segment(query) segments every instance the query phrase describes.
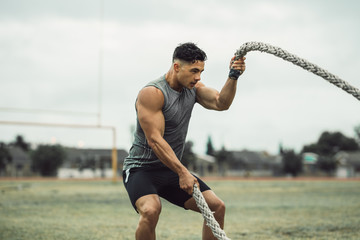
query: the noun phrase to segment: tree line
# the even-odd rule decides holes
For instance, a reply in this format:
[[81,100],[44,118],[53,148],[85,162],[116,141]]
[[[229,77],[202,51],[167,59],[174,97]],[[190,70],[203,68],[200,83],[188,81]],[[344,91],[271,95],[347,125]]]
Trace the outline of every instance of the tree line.
[[8,143],[0,142],[0,173],[5,170],[6,166],[13,161],[9,148],[13,147],[17,147],[23,150],[27,154],[28,154],[31,160],[31,170],[36,173],[42,176],[56,176],[58,168],[62,165],[66,157],[66,152],[64,148],[59,144],[55,145],[50,145],[44,144],[38,145],[35,149],[31,149],[30,144],[26,142],[22,136],[18,135],[15,140]]
[[347,137],[342,133],[338,131],[334,132],[325,131],[321,134],[316,142],[305,145],[300,152],[301,153],[297,153],[292,149],[280,149],[280,153],[283,158],[283,162],[284,172],[292,175],[296,176],[302,172],[302,154],[308,152],[317,154],[318,158],[315,164],[315,168],[320,170],[328,174],[333,173],[336,169],[338,163],[334,156],[341,151],[356,151],[360,150],[360,125],[354,128],[356,138]]
[[[315,168],[326,173],[330,174],[334,172],[338,164],[335,158],[336,154],[341,151],[360,151],[360,124],[358,126],[354,128],[355,138],[348,137],[338,131],[333,132],[325,131],[320,135],[317,141],[303,146],[302,151],[297,152],[293,149],[287,149],[280,146],[279,149],[279,154],[282,159],[281,170],[284,175],[291,174],[289,175],[295,176],[299,175],[303,170],[303,154],[308,152],[317,154],[318,158],[315,164]],[[230,151],[226,150],[224,146],[219,150],[215,150],[213,146],[211,137],[208,137],[206,154],[210,155],[215,157],[221,175],[224,175],[225,168],[224,166],[234,160],[231,155]],[[187,166],[190,162],[195,160],[195,155],[192,150],[193,142],[187,142],[184,150],[183,163]],[[360,171],[360,166],[357,166],[358,170]]]
[[[283,174],[289,174],[296,176],[302,172],[302,154],[309,152],[317,154],[319,157],[316,163],[316,168],[327,173],[331,173],[337,168],[337,163],[334,156],[340,151],[360,151],[360,125],[354,128],[355,134],[355,138],[348,137],[340,132],[332,132],[326,131],[321,134],[317,141],[303,146],[302,150],[298,153],[292,149],[286,149],[280,146],[279,153],[282,158],[282,169]],[[56,176],[58,168],[62,165],[66,157],[66,150],[60,145],[50,145],[44,144],[38,145],[35,149],[31,149],[30,144],[25,141],[23,137],[19,135],[15,139],[9,143],[0,142],[0,173],[5,170],[6,166],[12,162],[13,160],[9,150],[10,147],[18,147],[28,154],[31,160],[31,168],[33,172],[43,176]],[[211,137],[208,137],[206,149],[206,154],[215,157],[219,170],[220,175],[225,175],[225,167],[229,162],[233,161],[232,157],[229,151],[223,146],[220,150],[216,150],[213,146]],[[182,161],[186,167],[192,162],[196,161],[196,156],[192,149],[194,145],[192,141],[188,141],[185,145]],[[79,168],[89,167],[91,165],[82,163]]]

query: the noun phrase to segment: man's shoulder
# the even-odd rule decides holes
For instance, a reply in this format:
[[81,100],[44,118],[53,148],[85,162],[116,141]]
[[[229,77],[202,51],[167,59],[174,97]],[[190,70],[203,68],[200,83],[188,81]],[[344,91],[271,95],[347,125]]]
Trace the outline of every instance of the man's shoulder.
[[161,90],[153,86],[147,86],[140,90],[140,91],[137,98],[137,104],[139,104],[146,107],[153,107],[157,108],[158,107],[162,107],[164,103],[164,96]]
[[161,96],[163,95],[161,90],[155,86],[149,85],[146,86],[140,90],[138,95],[140,95],[137,97],[143,96],[147,96],[156,97]]

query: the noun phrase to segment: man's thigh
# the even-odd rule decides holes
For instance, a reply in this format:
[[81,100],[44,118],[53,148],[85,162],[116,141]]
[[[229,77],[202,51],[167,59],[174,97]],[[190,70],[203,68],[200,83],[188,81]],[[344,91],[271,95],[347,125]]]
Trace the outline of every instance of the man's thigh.
[[[185,191],[180,188],[179,183],[179,179],[178,175],[169,169],[164,167],[160,168],[134,169],[123,173],[123,180],[131,201],[135,210],[137,209],[136,205],[136,201],[142,197],[148,195],[152,194],[156,194],[161,197],[178,206],[187,209],[189,209],[185,207],[185,202],[189,200],[192,196],[187,194]],[[202,180],[197,177],[200,187],[200,191],[206,191],[210,189]]]
[[[192,195],[190,195],[182,189],[180,187],[179,182],[179,178],[177,174],[171,171],[169,171],[167,177],[167,184],[161,188],[160,188],[158,192],[159,196],[176,205],[183,208],[187,209],[189,208],[186,208],[185,204],[188,200],[192,198]],[[201,180],[201,179],[194,175],[197,179],[199,183],[200,187],[200,191],[205,191],[210,190],[210,187]]]
[[137,169],[132,169],[129,171],[127,171],[123,173],[123,178],[124,184],[129,196],[131,202],[135,210],[137,211],[137,209],[136,202],[141,198],[145,196],[153,194],[157,194],[157,192],[156,188],[153,183],[152,179],[152,175],[147,173],[148,172]]

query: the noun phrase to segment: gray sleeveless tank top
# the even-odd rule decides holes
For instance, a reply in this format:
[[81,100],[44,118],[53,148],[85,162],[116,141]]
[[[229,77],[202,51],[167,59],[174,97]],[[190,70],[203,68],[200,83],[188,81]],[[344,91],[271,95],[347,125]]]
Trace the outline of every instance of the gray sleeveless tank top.
[[[196,101],[196,88],[190,89],[185,88],[180,92],[176,91],[169,86],[164,76],[154,81],[149,83],[144,87],[153,86],[161,90],[164,96],[164,105],[162,110],[165,120],[165,125],[164,138],[171,147],[179,160],[181,160],[184,149],[188,127],[193,107]],[[136,167],[165,166],[157,157],[148,144],[144,133],[139,123],[138,116],[136,130],[134,134],[134,140],[131,148],[129,152],[129,156],[124,159],[123,171]]]

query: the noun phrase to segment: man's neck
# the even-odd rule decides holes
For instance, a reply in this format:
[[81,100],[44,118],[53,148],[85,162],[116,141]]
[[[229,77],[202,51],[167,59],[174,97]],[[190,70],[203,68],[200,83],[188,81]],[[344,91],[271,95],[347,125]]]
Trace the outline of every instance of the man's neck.
[[181,92],[183,88],[183,86],[181,86],[178,82],[176,77],[173,71],[173,69],[170,69],[166,74],[165,78],[170,87],[176,91]]

